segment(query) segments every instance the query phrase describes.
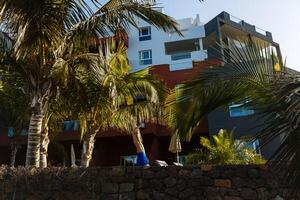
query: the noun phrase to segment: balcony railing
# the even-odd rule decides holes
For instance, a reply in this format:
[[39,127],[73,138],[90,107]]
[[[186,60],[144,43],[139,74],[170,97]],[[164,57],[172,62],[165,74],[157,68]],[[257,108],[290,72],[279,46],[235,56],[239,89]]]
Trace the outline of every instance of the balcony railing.
[[[79,131],[79,121],[77,120],[67,120],[63,122],[62,125],[61,131],[64,132],[68,132]],[[29,135],[28,134],[28,130],[27,128],[23,128],[18,134],[14,128],[15,127],[9,127],[6,129],[6,133],[8,137],[21,136]]]
[[174,61],[185,59],[190,59],[191,57],[191,52],[184,52],[182,53],[178,53],[171,55],[171,60]]
[[243,20],[239,18],[232,15],[228,14],[229,16],[229,20],[236,23],[246,27],[249,29],[251,29],[256,32],[262,35],[267,36],[268,36],[268,31],[265,30],[254,25],[249,24]]

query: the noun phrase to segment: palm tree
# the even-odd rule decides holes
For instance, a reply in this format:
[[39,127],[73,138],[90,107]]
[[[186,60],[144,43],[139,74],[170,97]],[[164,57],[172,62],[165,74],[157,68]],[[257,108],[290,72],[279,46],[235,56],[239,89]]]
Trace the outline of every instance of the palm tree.
[[27,92],[30,97],[31,115],[29,127],[26,162],[26,166],[39,166],[40,144],[40,140],[44,116],[46,115],[49,101],[53,96],[57,88],[52,81],[51,70],[55,65],[65,61],[68,63],[78,59],[79,55],[87,53],[91,38],[107,36],[111,33],[115,33],[119,30],[129,30],[129,26],[137,27],[136,18],[140,18],[153,25],[166,31],[170,31],[174,30],[179,32],[176,26],[176,22],[166,15],[155,10],[155,1],[117,0],[111,0],[103,5],[93,0],[90,2],[97,8],[94,12],[85,0],[30,0],[25,2],[22,0],[1,0],[0,3],[1,12],[0,16],[1,22],[1,26],[7,37],[0,42],[8,41],[12,41],[12,48],[5,52],[6,48],[1,52],[1,66],[21,71],[29,86]]
[[[144,122],[154,116],[154,112],[157,107],[157,103],[163,98],[164,90],[159,81],[153,76],[148,73],[148,69],[141,70],[133,73],[129,73],[130,69],[126,55],[126,48],[124,43],[117,43],[113,40],[108,42],[103,46],[99,47],[98,58],[93,61],[99,64],[90,65],[93,67],[75,71],[77,72],[73,78],[64,78],[60,75],[61,81],[68,80],[70,81],[66,84],[70,86],[65,88],[61,95],[70,101],[64,105],[69,105],[70,109],[73,113],[72,117],[79,119],[82,136],[83,147],[81,161],[81,166],[88,167],[91,159],[96,135],[99,132],[113,128],[128,132],[133,133],[134,138],[139,138],[133,142],[137,145],[138,152],[145,152],[142,142],[140,139],[139,123]],[[61,74],[60,70],[64,68],[55,68],[54,73]],[[142,97],[138,101],[137,97]]]
[[201,137],[200,144],[208,150],[208,155],[205,161],[214,164],[220,164],[224,165],[231,164],[264,164],[266,161],[252,149],[247,145],[246,141],[239,141],[234,138],[234,133],[232,130],[229,134],[226,130],[221,129],[218,134],[212,137],[213,141],[212,143],[207,137]]
[[49,106],[47,114],[44,117],[41,134],[40,155],[40,166],[41,168],[45,168],[47,167],[48,147],[50,140],[52,141],[55,136],[60,133],[63,128],[63,124],[64,120],[68,117],[70,112],[70,108],[66,106],[66,100],[62,99],[58,94],[57,96],[54,100],[54,98],[49,102]]
[[199,123],[201,118],[220,106],[226,106],[233,102],[246,101],[242,106],[250,107],[256,111],[256,115],[263,120],[262,129],[257,135],[256,138],[261,140],[265,144],[277,137],[281,137],[282,141],[280,146],[269,162],[277,170],[285,173],[286,181],[294,188],[299,189],[300,181],[300,171],[299,164],[300,152],[299,133],[299,117],[298,113],[299,103],[299,75],[285,68],[268,45],[250,39],[239,41],[239,44],[233,42],[228,45],[232,48],[225,48],[224,56],[226,65],[222,66],[206,68],[203,72],[199,73],[196,78],[182,87],[181,95],[178,101],[173,104],[177,109],[173,122],[173,126],[183,138],[189,138]]
[[0,105],[1,103],[0,111],[1,115],[0,116],[0,126],[3,128],[13,127],[13,132],[11,146],[11,166],[14,167],[15,165],[15,160],[17,152],[21,148],[21,144],[19,143],[18,138],[21,135],[28,124],[29,118],[28,112],[30,107],[27,103],[29,97],[25,95],[20,84],[22,82],[20,77],[18,73],[11,72],[10,70],[0,70],[2,75],[0,79],[1,86],[0,93]]

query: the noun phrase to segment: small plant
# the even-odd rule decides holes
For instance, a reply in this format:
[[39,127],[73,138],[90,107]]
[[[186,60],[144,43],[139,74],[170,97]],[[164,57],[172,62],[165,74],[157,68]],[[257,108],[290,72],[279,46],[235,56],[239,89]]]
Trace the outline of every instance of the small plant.
[[192,153],[191,153],[187,156],[185,164],[189,165],[206,164],[208,160],[209,154],[209,152],[204,149],[201,149],[196,151]]
[[201,136],[200,144],[206,149],[188,155],[187,164],[200,164],[204,163],[209,164],[221,164],[225,165],[230,164],[264,164],[266,161],[252,149],[248,147],[246,142],[242,142],[234,139],[233,130],[229,133],[225,130],[221,129],[218,134],[213,136],[213,142],[206,138]]

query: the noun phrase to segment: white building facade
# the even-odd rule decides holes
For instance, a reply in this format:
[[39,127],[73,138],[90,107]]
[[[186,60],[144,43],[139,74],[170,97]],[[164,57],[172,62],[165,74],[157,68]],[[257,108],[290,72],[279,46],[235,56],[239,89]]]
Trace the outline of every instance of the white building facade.
[[200,22],[199,15],[194,18],[187,18],[176,20],[183,35],[183,36],[178,35],[176,32],[166,33],[162,30],[160,30],[142,20],[138,20],[139,29],[132,29],[128,35],[128,46],[127,55],[130,65],[133,66],[133,70],[138,70],[150,66],[157,65],[170,64],[170,71],[192,68],[192,61],[201,61],[207,58],[207,52],[203,50],[203,38],[205,38],[205,29],[204,24]]

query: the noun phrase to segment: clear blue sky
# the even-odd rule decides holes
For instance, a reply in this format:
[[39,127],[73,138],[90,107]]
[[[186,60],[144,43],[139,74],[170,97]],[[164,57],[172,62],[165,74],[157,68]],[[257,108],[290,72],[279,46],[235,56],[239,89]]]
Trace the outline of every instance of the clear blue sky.
[[272,32],[274,41],[280,44],[282,55],[287,58],[287,65],[292,68],[300,71],[300,52],[300,0],[205,0],[205,2],[201,3],[197,0],[157,0],[161,3],[160,6],[164,7],[165,13],[175,18],[194,17],[198,13],[202,22],[207,22],[218,14],[223,11],[229,12],[232,15],[245,20],[249,23],[268,31]]

